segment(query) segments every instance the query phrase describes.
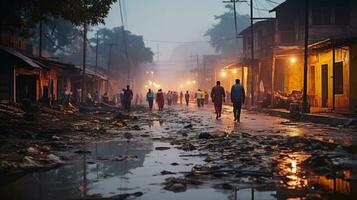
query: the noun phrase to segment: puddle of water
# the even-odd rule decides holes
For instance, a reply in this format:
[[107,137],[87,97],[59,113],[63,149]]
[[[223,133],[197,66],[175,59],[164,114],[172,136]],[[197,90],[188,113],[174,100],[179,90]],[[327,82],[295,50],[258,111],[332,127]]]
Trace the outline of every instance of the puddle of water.
[[[44,172],[27,174],[23,177],[0,188],[0,199],[26,199],[30,200],[45,199],[70,199],[82,197],[87,195],[100,194],[106,197],[127,193],[142,192],[145,194],[138,199],[168,199],[172,197],[176,199],[189,199],[194,197],[208,199],[227,199],[229,194],[209,188],[189,189],[183,193],[175,193],[163,190],[163,185],[164,179],[173,175],[162,176],[162,175],[153,176],[164,170],[176,172],[190,171],[194,163],[199,164],[203,163],[202,159],[198,158],[191,158],[188,160],[179,156],[182,152],[172,147],[168,150],[164,151],[154,151],[155,147],[160,146],[171,146],[166,143],[134,142],[129,143],[117,141],[102,143],[92,144],[85,148],[93,153],[89,154],[79,155],[71,163],[60,168]],[[95,158],[106,157],[114,157],[120,155],[135,155],[138,159],[122,161],[98,160]],[[170,164],[174,162],[179,163],[178,167]],[[181,174],[176,175],[181,177]]]
[[286,189],[278,190],[277,197],[282,199],[287,198],[305,198],[308,193],[313,193],[317,194],[323,198],[321,199],[357,199],[357,181],[347,181],[346,178],[353,176],[352,172],[348,170],[342,171],[344,178],[338,178],[323,176],[319,176],[310,171],[306,171],[301,168],[301,163],[310,156],[306,154],[302,153],[291,153],[282,159],[278,165],[280,171],[280,175],[287,178],[284,184]]

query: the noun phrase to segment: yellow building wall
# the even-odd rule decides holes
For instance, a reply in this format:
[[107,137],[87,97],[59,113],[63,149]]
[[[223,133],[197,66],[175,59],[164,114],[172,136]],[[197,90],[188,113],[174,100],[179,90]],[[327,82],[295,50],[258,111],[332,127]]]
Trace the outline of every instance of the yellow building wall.
[[[294,91],[301,91],[303,88],[303,69],[304,65],[303,63],[303,59],[301,56],[291,55],[286,55],[288,56],[281,57],[277,59],[275,69],[275,80],[274,87],[275,91],[282,90],[282,92],[284,92],[288,94],[292,93]],[[290,61],[293,56],[296,60],[297,61],[293,62]]]
[[351,82],[349,89],[350,87],[350,109],[352,110],[356,110],[357,108],[357,42],[355,42],[355,43],[351,45],[350,50],[350,84]]
[[[328,96],[327,107],[332,109],[333,93],[333,78],[332,55],[332,49],[327,50],[317,53],[309,57],[309,66],[310,68],[308,76],[311,76],[311,66],[315,66],[315,77],[314,79],[315,91],[311,91],[311,87],[309,87],[311,83],[308,82],[308,88],[309,88],[308,93],[309,96],[314,96],[314,102],[310,105],[320,108],[315,111],[321,111],[322,105],[322,65],[327,64],[328,66]],[[335,51],[335,63],[343,62],[343,94],[335,94],[335,109],[338,111],[347,111],[349,108],[350,84],[349,53],[349,47],[345,46],[346,47],[336,48]],[[309,81],[312,81],[311,77],[307,77]]]
[[285,62],[287,67],[286,70],[285,80],[284,89],[288,94],[292,93],[294,91],[301,91],[303,88],[303,66],[304,66],[302,58],[298,57],[295,63],[290,62],[290,60],[286,62]]

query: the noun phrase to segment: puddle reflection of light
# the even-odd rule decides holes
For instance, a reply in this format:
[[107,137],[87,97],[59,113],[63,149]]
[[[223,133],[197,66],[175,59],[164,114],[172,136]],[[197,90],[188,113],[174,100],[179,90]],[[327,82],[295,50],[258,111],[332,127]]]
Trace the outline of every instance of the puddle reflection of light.
[[297,171],[297,163],[296,162],[298,161],[294,160],[291,160],[291,171],[292,173],[296,173]]
[[290,154],[287,154],[285,158],[280,161],[279,167],[281,171],[280,170],[280,175],[285,176],[287,179],[285,183],[287,188],[290,189],[297,189],[306,187],[308,184],[307,178],[303,175],[303,172],[299,165],[303,161],[308,157],[307,155],[299,153],[294,153]]
[[[352,194],[352,191],[355,191],[356,187],[356,185],[351,182],[349,182],[342,178],[328,178],[325,176],[318,176],[311,180],[311,182],[320,184],[321,185],[327,188],[331,191],[335,191],[335,192],[348,195],[348,194]],[[347,170],[343,171],[343,176],[345,177],[349,177],[351,176],[351,172]]]
[[288,130],[289,136],[293,136],[291,137],[295,136],[299,136],[302,135],[301,129],[294,127],[289,127]]

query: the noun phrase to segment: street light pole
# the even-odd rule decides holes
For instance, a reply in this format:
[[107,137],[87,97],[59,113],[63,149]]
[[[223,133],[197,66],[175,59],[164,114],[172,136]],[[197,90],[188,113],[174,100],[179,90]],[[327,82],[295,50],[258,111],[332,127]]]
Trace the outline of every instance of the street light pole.
[[86,90],[85,80],[86,66],[86,57],[87,41],[87,23],[84,23],[83,28],[83,63],[82,74],[83,72],[82,77],[82,89],[81,87],[82,91],[81,98],[83,101],[84,97],[84,94]]
[[307,91],[307,79],[308,61],[308,50],[309,32],[309,0],[305,0],[305,32],[304,51],[304,67],[303,86],[303,105],[302,105],[304,114],[309,112],[308,108]]

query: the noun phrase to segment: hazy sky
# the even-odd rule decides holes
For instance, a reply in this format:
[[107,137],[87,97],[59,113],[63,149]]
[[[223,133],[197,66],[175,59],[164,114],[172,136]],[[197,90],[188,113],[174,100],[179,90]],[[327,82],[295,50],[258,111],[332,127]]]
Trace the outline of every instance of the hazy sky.
[[[224,13],[226,4],[221,2],[223,0],[122,0],[126,12],[126,28],[135,34],[143,35],[146,45],[152,48],[153,52],[157,53],[157,46],[159,46],[160,60],[168,60],[170,57],[173,49],[180,44],[174,43],[165,43],[151,42],[146,40],[173,41],[182,42],[197,41],[205,41],[209,39],[203,36],[207,29],[215,23],[214,16]],[[112,8],[106,21],[105,27],[121,26],[119,5],[117,2]],[[255,10],[256,16],[267,16],[268,12],[263,10],[270,9],[275,5],[265,0],[254,0],[257,8],[258,6],[262,10]],[[247,3],[241,3],[238,7],[239,14],[249,14],[249,7]],[[275,2],[281,2],[285,0],[272,0]]]

